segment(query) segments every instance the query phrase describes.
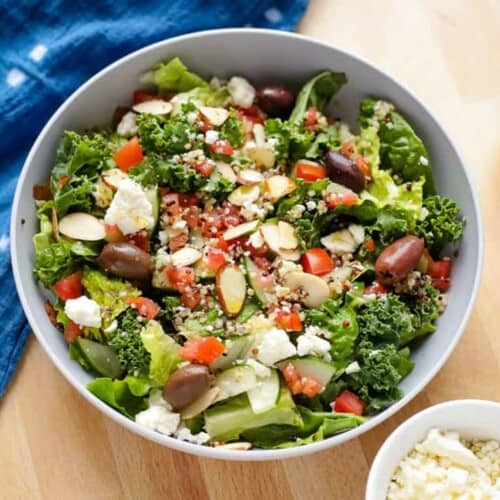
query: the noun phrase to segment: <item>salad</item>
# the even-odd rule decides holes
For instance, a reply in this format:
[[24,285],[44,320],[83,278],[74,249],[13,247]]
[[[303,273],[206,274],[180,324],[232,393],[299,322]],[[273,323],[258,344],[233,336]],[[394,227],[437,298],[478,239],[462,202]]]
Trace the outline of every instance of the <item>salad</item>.
[[309,79],[298,93],[280,84],[256,88],[243,76],[205,81],[176,58],[159,64],[141,78],[147,89],[134,91],[131,105],[117,108],[111,124],[81,133],[65,131],[47,184],[33,186],[41,231],[35,235],[34,277],[51,293],[45,308],[68,344],[70,357],[95,376],[87,387],[94,395],[129,418],[160,433],[198,444],[239,449],[292,447],[315,442],[357,426],[401,397],[400,382],[412,371],[411,348],[436,329],[435,322],[446,305],[446,292],[450,285],[452,243],[459,241],[464,225],[454,200],[436,194],[431,162],[425,146],[405,117],[391,103],[370,97],[361,100],[358,132],[336,117],[333,97],[347,81],[345,73],[324,71]]

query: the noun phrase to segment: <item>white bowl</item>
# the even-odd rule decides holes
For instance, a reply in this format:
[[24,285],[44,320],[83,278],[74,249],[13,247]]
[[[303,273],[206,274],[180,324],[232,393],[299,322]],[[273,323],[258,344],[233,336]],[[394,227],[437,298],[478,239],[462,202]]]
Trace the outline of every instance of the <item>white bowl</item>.
[[387,439],[379,450],[372,465],[367,483],[365,500],[385,500],[388,485],[397,467],[401,461],[413,448],[417,443],[423,440],[430,429],[437,428],[444,430],[457,431],[461,437],[468,439],[479,439],[500,441],[500,403],[481,400],[458,400],[438,404],[416,414],[399,426]]
[[[140,50],[107,67],[84,84],[64,102],[43,129],[32,148],[21,173],[13,205],[11,224],[11,255],[17,289],[27,317],[38,339],[54,363],[73,386],[90,402],[104,413],[134,432],[171,448],[208,457],[243,460],[260,460],[286,458],[324,450],[360,435],[389,417],[416,395],[434,376],[449,356],[461,335],[475,300],[482,265],[483,239],[477,199],[461,158],[451,140],[433,116],[417,98],[397,82],[373,66],[357,57],[306,37],[277,31],[250,29],[228,29],[196,33],[163,41]],[[439,321],[438,331],[427,339],[412,355],[417,367],[401,384],[405,397],[360,427],[326,440],[299,448],[275,450],[228,451],[194,445],[161,435],[132,422],[99,400],[85,389],[85,384],[92,378],[77,363],[69,359],[67,347],[61,335],[56,332],[44,311],[44,292],[34,281],[32,273],[34,255],[31,238],[38,229],[31,186],[47,180],[59,139],[66,128],[80,130],[109,121],[117,105],[129,103],[131,92],[139,86],[139,76],[159,61],[168,59],[178,55],[189,67],[205,76],[216,75],[224,77],[240,73],[257,83],[285,83],[297,88],[311,76],[325,68],[346,72],[350,81],[338,95],[335,113],[354,125],[360,100],[366,95],[373,95],[393,101],[408,117],[428,147],[439,191],[457,200],[468,219],[459,256],[453,268],[453,279],[456,285],[451,289],[448,308]]]

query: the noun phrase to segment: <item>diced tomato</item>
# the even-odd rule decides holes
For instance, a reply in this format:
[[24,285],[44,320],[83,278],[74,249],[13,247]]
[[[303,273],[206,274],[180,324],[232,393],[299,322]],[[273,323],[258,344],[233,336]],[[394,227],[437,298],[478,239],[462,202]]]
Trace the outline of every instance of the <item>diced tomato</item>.
[[248,238],[243,243],[244,250],[248,251],[251,255],[253,257],[262,257],[266,256],[269,250],[269,249],[268,245],[264,243],[264,244],[259,247],[254,247],[251,243]]
[[170,252],[174,252],[184,247],[186,244],[189,238],[189,234],[187,230],[186,230],[177,235],[170,238],[168,244]]
[[60,188],[62,188],[69,182],[70,178],[69,176],[65,175],[63,176],[61,176],[57,182],[57,186]]
[[451,282],[450,278],[432,278],[432,283],[435,288],[442,292],[446,292],[450,288],[451,284]]
[[219,249],[224,250],[222,251],[227,251],[229,248],[228,242],[221,236],[219,236],[218,241],[218,245]]
[[376,281],[374,281],[371,285],[365,288],[363,293],[366,295],[374,294],[377,296],[383,295],[387,294],[387,290],[383,285]]
[[176,289],[182,293],[184,293],[188,287],[194,284],[195,278],[194,272],[192,268],[188,267],[172,266],[168,266],[165,271],[168,280],[171,285]]
[[335,412],[344,413],[352,413],[356,415],[362,415],[364,411],[365,405],[363,401],[354,393],[348,390],[344,390],[335,400],[336,401],[332,404],[332,408]]
[[312,377],[302,377],[291,362],[289,363],[281,370],[286,383],[293,395],[304,394],[309,397],[313,397],[323,390],[323,386],[316,380]]
[[45,310],[48,316],[50,321],[53,325],[57,325],[57,315],[55,310],[51,303],[47,300],[44,305]]
[[354,152],[354,143],[351,141],[345,141],[342,145],[340,151],[344,156],[350,157]]
[[121,231],[117,225],[113,224],[105,224],[105,231],[106,235],[105,237],[106,241],[110,242],[111,243],[123,242],[127,239],[126,238]]
[[130,297],[126,299],[126,303],[136,309],[140,315],[149,319],[154,319],[159,313],[161,309],[159,305],[151,299],[144,297]]
[[288,312],[283,310],[279,310],[276,315],[276,320],[277,324],[286,330],[289,331],[299,332],[302,331],[302,322],[298,313],[292,312]]
[[202,296],[199,290],[192,286],[190,292],[181,293],[181,301],[186,308],[194,309],[198,306],[201,301]]
[[150,239],[146,230],[141,231],[127,235],[127,240],[139,248],[146,252],[150,252]]
[[60,280],[53,285],[53,289],[58,297],[65,301],[69,299],[74,299],[79,297],[83,295],[82,278],[82,273],[83,272],[79,271],[72,274],[67,277]]
[[444,259],[439,261],[431,261],[428,266],[427,273],[433,278],[449,278],[451,273],[451,259]]
[[199,174],[205,177],[209,177],[215,168],[215,164],[211,161],[210,161],[206,159],[203,161],[195,164],[194,168]]
[[333,209],[340,205],[345,205],[343,206],[349,207],[357,203],[359,199],[355,193],[346,193],[346,194],[335,196],[327,201],[327,204],[329,208]]
[[304,118],[305,123],[306,127],[308,127],[312,126],[317,123],[318,115],[318,110],[314,107],[310,107],[306,112]]
[[179,203],[182,208],[190,207],[198,205],[200,201],[198,197],[196,195],[183,193],[179,193],[178,196]]
[[227,202],[223,202],[222,207],[215,207],[209,210],[206,210],[201,216],[201,230],[204,237],[219,237],[229,227],[238,225],[242,220],[239,207],[238,207]]
[[183,213],[182,218],[186,221],[187,225],[190,229],[195,229],[199,227],[200,223],[200,217],[201,211],[199,207],[195,206],[192,206],[185,209]]
[[215,272],[226,263],[226,256],[224,252],[220,249],[210,247],[207,249],[206,262],[206,266],[210,271]]
[[298,162],[296,165],[296,176],[305,180],[312,182],[326,177],[327,175],[326,169],[322,166],[304,162]]
[[158,99],[158,96],[141,90],[137,90],[133,92],[133,100],[134,104],[140,104],[140,103],[153,100]]
[[312,248],[307,251],[301,258],[301,263],[305,272],[316,275],[322,275],[326,274],[334,269],[334,263],[332,259],[328,253],[324,249],[320,248]]
[[254,105],[248,108],[244,108],[240,107],[237,108],[238,112],[237,111],[238,118],[247,120],[253,123],[258,123],[263,124],[267,116],[261,109]]
[[311,377],[306,377],[302,385],[302,393],[310,398],[311,398],[315,396],[319,393],[320,393],[323,388],[323,386],[318,381]]
[[361,171],[365,177],[369,177],[371,174],[371,170],[369,165],[366,160],[363,156],[358,156],[355,161],[355,163],[357,166]]
[[83,330],[79,325],[72,321],[69,321],[64,331],[64,337],[67,342],[70,343],[74,342],[78,336],[82,334]]
[[168,193],[162,197],[161,204],[162,209],[169,219],[170,220],[174,219],[176,216],[180,214],[181,206],[180,201],[180,197],[178,193]]
[[118,167],[123,171],[126,172],[133,167],[140,164],[144,159],[143,153],[137,137],[135,136],[126,143],[119,149],[114,153],[113,158]]
[[374,250],[375,250],[375,242],[373,238],[369,238],[366,242],[365,241],[363,245],[365,249],[371,252]]
[[218,339],[212,336],[208,336],[193,340],[186,341],[180,350],[180,353],[183,358],[189,361],[202,364],[209,365],[222,355],[225,349],[224,344]]
[[234,150],[232,146],[228,140],[219,139],[213,143],[208,145],[212,152],[216,153],[214,154],[219,154],[228,156],[232,156],[234,152]]

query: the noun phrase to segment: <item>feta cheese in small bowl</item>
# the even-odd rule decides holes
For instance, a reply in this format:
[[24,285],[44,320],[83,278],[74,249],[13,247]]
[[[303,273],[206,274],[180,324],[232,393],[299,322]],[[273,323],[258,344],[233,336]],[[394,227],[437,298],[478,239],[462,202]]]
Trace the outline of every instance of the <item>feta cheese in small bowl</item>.
[[480,400],[457,400],[436,405],[418,413],[398,427],[388,438],[379,450],[372,465],[367,483],[365,500],[408,500],[473,499],[496,500],[500,499],[500,403]]

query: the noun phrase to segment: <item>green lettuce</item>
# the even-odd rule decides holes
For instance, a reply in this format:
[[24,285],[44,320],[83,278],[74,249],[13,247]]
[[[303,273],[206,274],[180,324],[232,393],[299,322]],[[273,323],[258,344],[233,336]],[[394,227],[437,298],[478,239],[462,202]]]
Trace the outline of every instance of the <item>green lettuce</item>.
[[208,85],[206,81],[196,74],[188,70],[184,63],[177,57],[176,57],[165,63],[160,63],[153,68],[153,81],[161,93],[182,92],[186,92],[198,87],[207,87]]
[[75,268],[75,261],[71,252],[71,246],[65,243],[60,243],[54,242],[43,248],[36,248],[35,257],[34,274],[35,278],[43,284],[47,288],[49,288],[60,279],[70,274]]
[[220,130],[220,138],[225,139],[229,141],[233,147],[240,147],[243,143],[243,133],[242,124],[240,120],[238,119],[234,110],[231,110],[229,116],[226,120],[222,126]]
[[180,347],[170,336],[166,335],[160,323],[154,320],[150,320],[140,332],[140,337],[146,349],[152,358],[149,367],[149,377],[153,386],[159,387],[163,387],[171,374],[182,360],[179,352]]
[[305,130],[301,122],[295,123],[288,121],[284,121],[279,118],[267,119],[265,125],[266,138],[273,144],[273,149],[275,156],[278,161],[288,161],[291,165],[297,160],[306,156],[313,146],[314,134]]

